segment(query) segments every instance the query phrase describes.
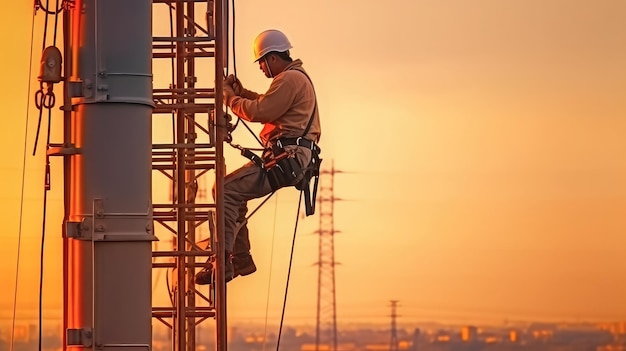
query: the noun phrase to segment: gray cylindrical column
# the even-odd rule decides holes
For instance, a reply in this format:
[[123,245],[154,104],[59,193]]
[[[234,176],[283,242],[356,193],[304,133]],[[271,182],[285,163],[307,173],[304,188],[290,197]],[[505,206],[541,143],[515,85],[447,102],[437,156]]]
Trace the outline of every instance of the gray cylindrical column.
[[72,44],[75,59],[72,80],[81,82],[78,97],[73,98],[72,140],[81,153],[71,157],[70,212],[67,232],[69,237],[68,250],[68,344],[86,349],[123,350],[151,350],[151,242],[154,238],[152,230],[151,175],[151,115],[152,111],[151,34],[152,4],[151,0],[78,0],[72,12]]

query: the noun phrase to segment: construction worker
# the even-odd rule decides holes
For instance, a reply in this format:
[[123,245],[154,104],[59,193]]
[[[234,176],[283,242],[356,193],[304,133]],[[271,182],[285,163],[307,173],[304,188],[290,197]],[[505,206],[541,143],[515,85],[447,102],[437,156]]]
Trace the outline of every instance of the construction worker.
[[[246,275],[256,272],[256,267],[250,252],[250,245],[246,220],[247,204],[249,200],[264,196],[282,187],[302,184],[305,170],[315,163],[318,168],[320,160],[317,156],[319,149],[316,144],[319,140],[321,131],[315,91],[312,82],[302,66],[302,60],[290,58],[291,44],[286,36],[278,30],[266,30],[257,36],[253,45],[254,59],[267,78],[273,79],[266,94],[259,94],[244,88],[239,80],[231,75],[224,80],[223,89],[223,101],[238,117],[246,121],[262,123],[263,127],[259,136],[265,148],[262,157],[262,163],[251,161],[226,176],[224,182],[224,209],[226,257],[225,278],[227,282],[239,275]],[[196,275],[196,284],[210,284],[210,272],[203,270]]]

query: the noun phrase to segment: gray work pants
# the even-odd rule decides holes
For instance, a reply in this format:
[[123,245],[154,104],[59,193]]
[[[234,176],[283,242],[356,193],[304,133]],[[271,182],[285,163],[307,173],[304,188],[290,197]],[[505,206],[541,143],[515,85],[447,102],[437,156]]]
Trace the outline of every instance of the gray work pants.
[[[264,177],[265,170],[257,166],[254,163],[250,162],[240,168],[227,175],[224,180],[224,195],[225,249],[236,255],[249,253],[250,249],[250,244],[247,223],[244,223],[235,237],[234,231],[238,223],[244,222],[247,211],[247,203],[249,200],[265,196],[271,192],[271,188],[268,181]],[[284,149],[295,154],[296,158],[302,167],[306,166],[310,163],[311,157],[311,150],[303,147],[293,146],[288,146]]]

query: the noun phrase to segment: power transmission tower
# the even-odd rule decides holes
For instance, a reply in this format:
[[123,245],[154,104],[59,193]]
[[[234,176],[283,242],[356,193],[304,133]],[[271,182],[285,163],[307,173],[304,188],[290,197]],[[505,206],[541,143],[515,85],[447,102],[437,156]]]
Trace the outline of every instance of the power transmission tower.
[[391,332],[390,345],[389,350],[392,351],[398,351],[398,345],[397,330],[396,319],[398,315],[397,315],[396,311],[398,300],[392,300],[390,301],[391,305],[391,329],[390,334]]
[[318,281],[317,304],[316,345],[316,351],[321,349],[333,351],[337,349],[336,293],[335,264],[334,237],[335,233],[340,233],[334,229],[334,203],[340,199],[334,197],[334,175],[342,172],[335,170],[333,161],[330,169],[320,171],[320,180],[318,198],[319,227],[318,232],[319,236],[318,247]]

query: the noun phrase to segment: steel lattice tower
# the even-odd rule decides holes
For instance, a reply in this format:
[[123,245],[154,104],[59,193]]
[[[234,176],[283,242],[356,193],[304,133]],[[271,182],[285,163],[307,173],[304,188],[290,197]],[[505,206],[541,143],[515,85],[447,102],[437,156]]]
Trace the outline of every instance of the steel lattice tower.
[[398,351],[398,346],[397,329],[396,320],[397,316],[398,316],[396,312],[398,300],[392,300],[390,301],[391,305],[391,328],[390,332],[391,336],[390,341],[390,345],[389,350],[392,351]]
[[[170,195],[167,199],[153,195],[154,219],[160,240],[173,242],[171,249],[154,250],[153,270],[166,270],[172,274],[171,303],[152,305],[152,317],[171,329],[173,351],[192,351],[197,349],[198,329],[201,323],[212,318],[216,320],[216,350],[226,350],[226,301],[225,284],[220,277],[223,272],[221,265],[217,265],[216,284],[201,288],[193,283],[194,275],[203,265],[210,253],[216,254],[216,262],[223,262],[224,247],[216,237],[223,233],[222,207],[224,168],[223,144],[225,128],[215,128],[226,124],[221,99],[221,83],[227,63],[228,39],[227,23],[228,11],[227,0],[152,0],[154,13],[169,19],[169,25],[156,26],[152,38],[152,54],[154,70],[153,95],[154,106],[152,123],[154,131],[152,150],[152,168],[155,183],[165,181],[171,184]],[[213,203],[205,195],[207,186],[215,182],[216,196]],[[206,244],[199,235],[202,227],[214,229]]]
[[322,170],[320,173],[318,200],[319,226],[318,232],[319,236],[318,247],[318,281],[317,304],[316,345],[316,350],[319,351],[323,346],[323,349],[333,351],[337,349],[336,293],[335,265],[334,236],[337,232],[334,227],[334,203],[340,199],[334,197],[334,177],[336,173],[342,173],[334,169],[334,162],[329,170]]

